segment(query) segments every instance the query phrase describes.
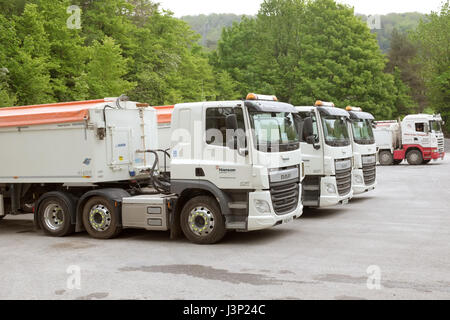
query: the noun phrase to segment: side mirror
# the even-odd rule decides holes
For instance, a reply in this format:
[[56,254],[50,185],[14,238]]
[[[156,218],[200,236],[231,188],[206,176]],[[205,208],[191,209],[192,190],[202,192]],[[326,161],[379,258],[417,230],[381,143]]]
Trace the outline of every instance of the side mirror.
[[303,136],[308,143],[308,138],[314,135],[313,126],[313,122],[311,117],[308,117],[304,119],[303,128]]
[[316,143],[316,137],[314,133],[312,117],[308,117],[304,119],[303,128],[303,137],[307,144],[312,144],[315,150],[319,150],[320,149],[320,145]]
[[236,114],[231,114],[226,117],[226,124],[227,130],[231,130],[236,131],[238,128],[238,123]]

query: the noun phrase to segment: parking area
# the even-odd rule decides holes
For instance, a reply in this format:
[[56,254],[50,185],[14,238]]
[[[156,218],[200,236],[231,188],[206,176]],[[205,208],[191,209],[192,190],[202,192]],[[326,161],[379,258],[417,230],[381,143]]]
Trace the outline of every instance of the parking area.
[[196,246],[183,239],[171,241],[167,233],[127,230],[118,239],[102,241],[92,239],[86,234],[79,234],[66,238],[50,238],[34,231],[31,217],[9,217],[0,223],[0,299],[273,299],[450,299],[450,156],[444,161],[433,162],[427,166],[412,167],[405,164],[394,167],[378,167],[378,187],[374,192],[355,197],[349,205],[320,210],[305,210],[304,216],[290,224],[255,233],[230,233],[221,244],[210,246]]

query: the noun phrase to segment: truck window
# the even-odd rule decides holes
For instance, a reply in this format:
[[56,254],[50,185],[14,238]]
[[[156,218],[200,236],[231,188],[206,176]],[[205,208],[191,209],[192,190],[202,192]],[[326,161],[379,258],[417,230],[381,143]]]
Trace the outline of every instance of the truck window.
[[[207,144],[226,147],[226,117],[234,112],[233,111],[233,108],[208,108],[206,111],[206,140]],[[234,113],[236,113],[238,121],[238,128],[243,130],[245,133],[245,125],[242,108],[235,108]]]
[[417,123],[415,124],[416,132],[425,132],[425,128],[424,123]]

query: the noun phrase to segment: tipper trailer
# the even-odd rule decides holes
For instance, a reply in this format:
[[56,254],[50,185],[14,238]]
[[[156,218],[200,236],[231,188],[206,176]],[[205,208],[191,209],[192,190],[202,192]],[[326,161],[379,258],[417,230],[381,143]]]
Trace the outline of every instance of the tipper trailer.
[[[107,239],[117,236],[123,228],[136,228],[160,231],[171,231],[172,237],[183,233],[193,243],[208,244],[219,242],[228,230],[249,231],[262,229],[289,222],[303,213],[299,193],[301,172],[298,164],[301,157],[298,136],[287,130],[296,110],[291,105],[266,101],[245,101],[184,104],[176,105],[172,114],[171,136],[176,137],[169,150],[159,150],[158,135],[158,116],[156,110],[144,104],[114,98],[98,100],[0,109],[0,149],[2,153],[0,169],[0,217],[33,212],[36,225],[52,236],[64,236],[85,230],[94,238]],[[252,126],[260,128],[267,124],[282,132],[281,152],[268,152],[261,143],[266,134],[261,130],[252,135]],[[160,172],[160,154],[170,155],[171,174]],[[220,130],[225,130],[228,138],[220,145],[216,144]],[[270,168],[261,158],[279,164]],[[217,127],[208,140],[207,129]],[[227,156],[226,160],[220,157],[221,152]]]
[[348,124],[350,116],[348,112],[342,109],[336,108],[333,103],[317,101],[315,106],[310,106],[296,107],[299,113],[297,118],[299,131],[304,135],[301,144],[302,156],[305,166],[305,178],[302,184],[302,191],[303,205],[310,207],[324,207],[333,206],[339,204],[347,204],[353,196],[352,181],[352,161],[353,155]]
[[427,164],[432,160],[444,159],[445,155],[444,136],[442,130],[442,118],[438,115],[419,114],[415,115],[408,115],[401,121],[392,120],[384,121],[376,121],[376,127],[374,131],[379,161],[381,165],[398,165],[406,159],[410,165],[416,165]]
[[353,191],[355,195],[371,191],[375,189],[377,184],[376,179],[376,145],[373,130],[374,123],[375,118],[371,113],[363,112],[361,108],[348,106],[346,109],[350,115],[349,130],[353,152],[353,158],[352,185]]

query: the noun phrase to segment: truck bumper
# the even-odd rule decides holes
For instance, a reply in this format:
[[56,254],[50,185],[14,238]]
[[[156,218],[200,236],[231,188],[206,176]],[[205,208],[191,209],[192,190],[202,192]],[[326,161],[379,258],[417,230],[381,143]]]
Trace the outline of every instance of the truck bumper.
[[432,159],[435,160],[441,159],[444,160],[445,156],[445,152],[440,152],[442,153],[437,152],[433,152],[431,156]]
[[[323,177],[321,180],[321,187],[320,206],[321,208],[326,207],[334,206],[340,204],[348,204],[349,200],[353,198],[353,189],[346,195],[340,196],[337,191],[336,178],[331,176],[329,177]],[[329,193],[326,186],[330,185],[334,185],[335,193]]]
[[[300,184],[299,193],[299,199],[297,207],[293,212],[287,214],[279,215],[276,214],[272,205],[272,201],[270,191],[253,192],[249,194],[249,215],[247,225],[247,231],[253,231],[266,229],[274,226],[291,222],[295,219],[300,217],[303,213],[303,206],[301,200],[301,186]],[[258,201],[266,201],[270,208],[270,212],[265,213],[261,213],[256,207],[255,202]]]
[[375,189],[377,184],[376,181],[373,185],[367,186],[364,182],[364,174],[362,169],[353,169],[352,174],[352,184],[353,194],[355,195],[364,193]]

